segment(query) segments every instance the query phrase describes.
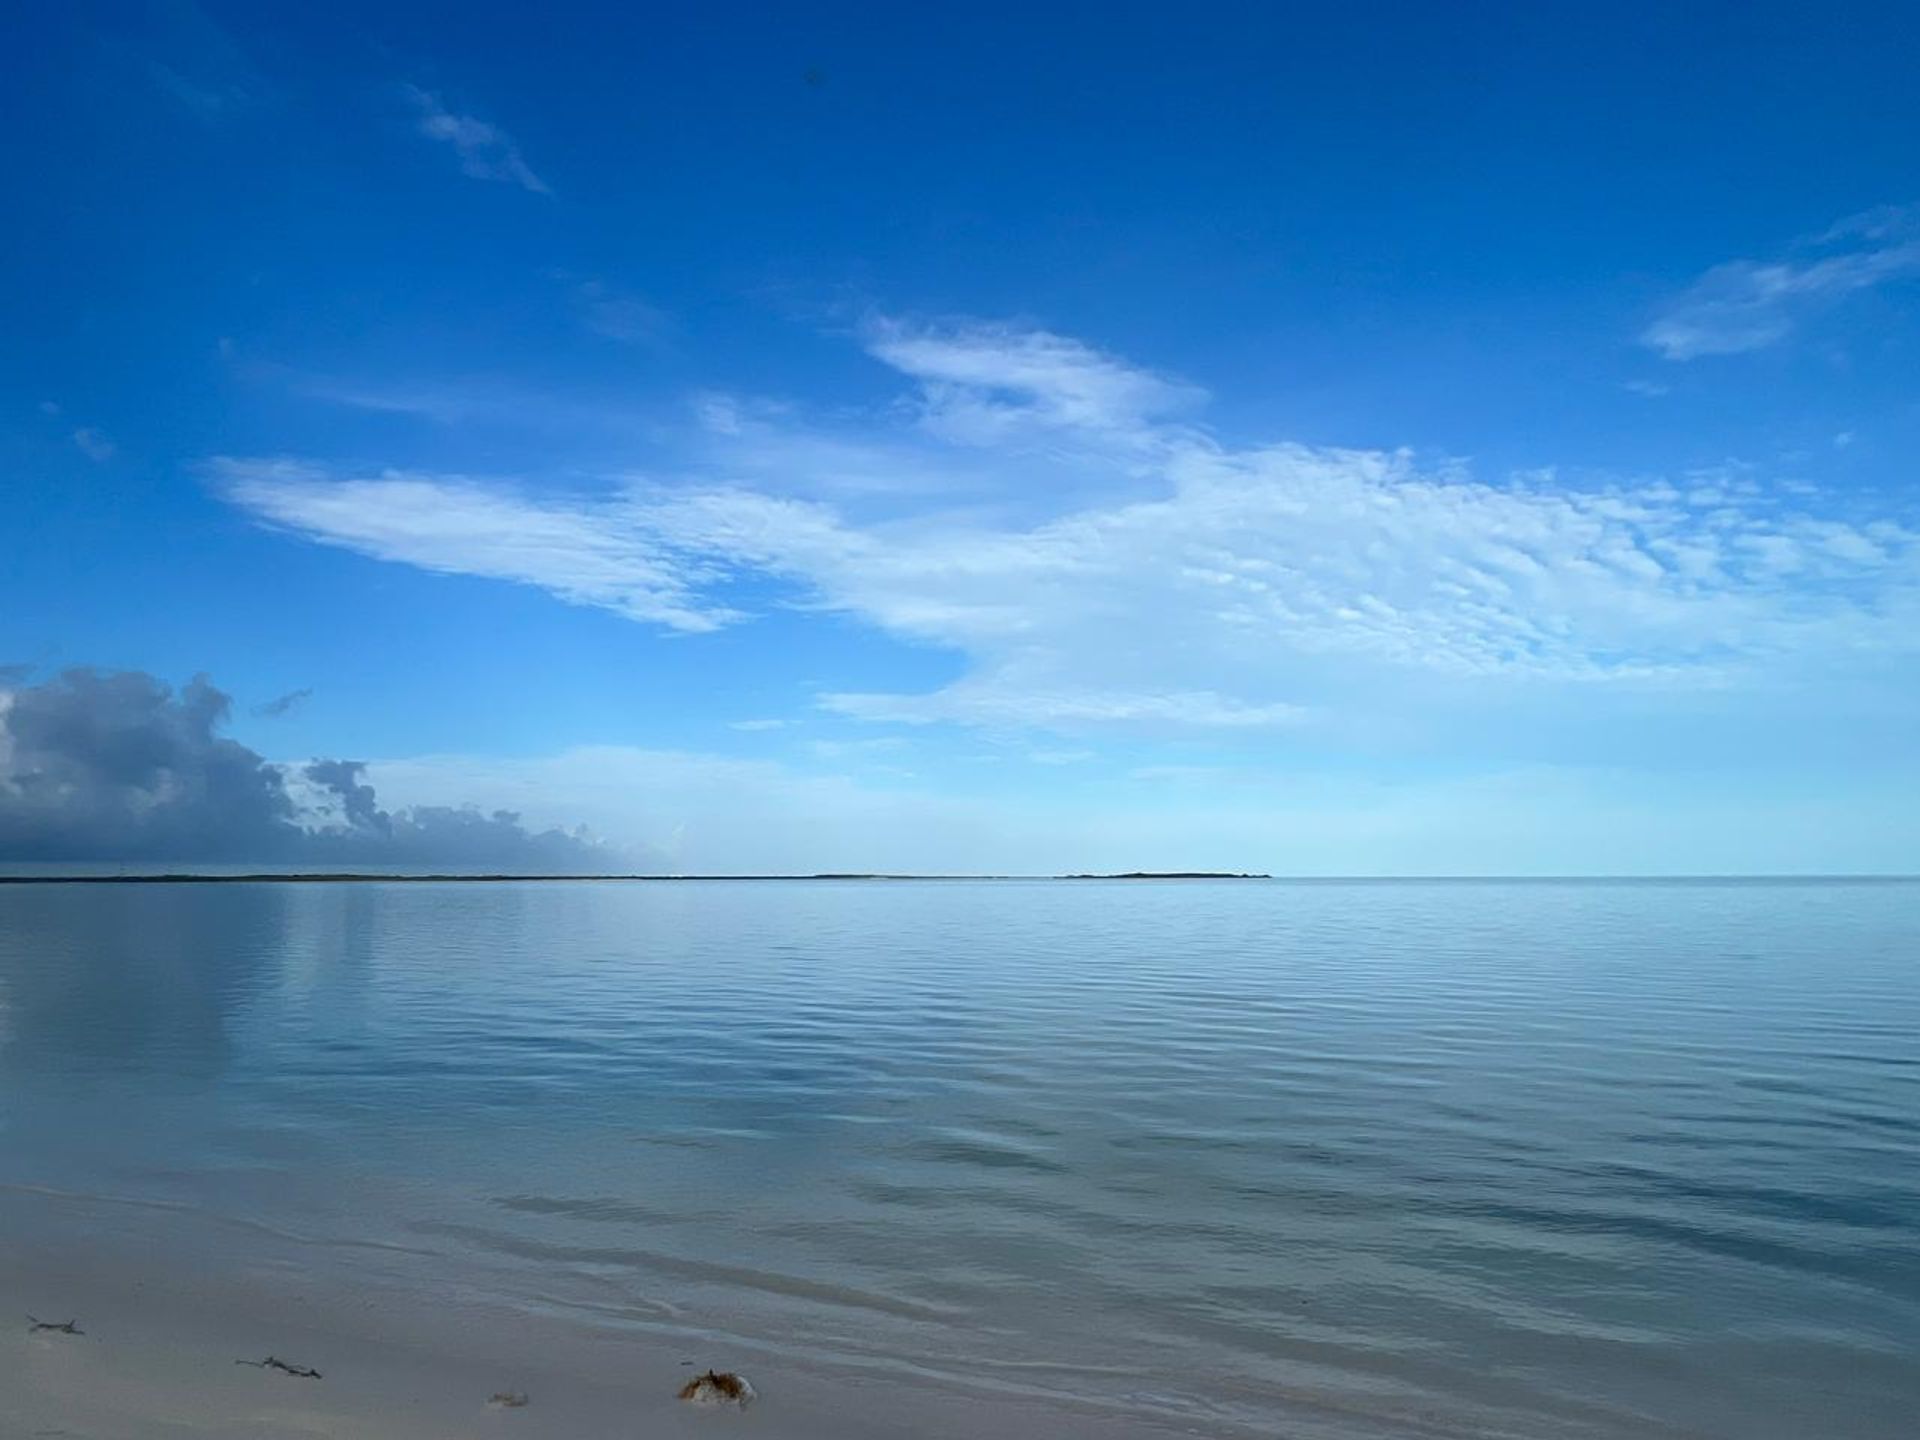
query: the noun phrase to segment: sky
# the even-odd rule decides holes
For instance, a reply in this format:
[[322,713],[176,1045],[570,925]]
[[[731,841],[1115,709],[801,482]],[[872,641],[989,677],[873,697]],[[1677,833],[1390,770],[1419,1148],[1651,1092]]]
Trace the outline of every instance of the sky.
[[1914,873],[1920,854],[1920,105],[1912,5],[781,6],[193,5],[32,6],[0,64],[0,678],[0,858],[502,864],[704,872],[1229,869],[1291,874]]

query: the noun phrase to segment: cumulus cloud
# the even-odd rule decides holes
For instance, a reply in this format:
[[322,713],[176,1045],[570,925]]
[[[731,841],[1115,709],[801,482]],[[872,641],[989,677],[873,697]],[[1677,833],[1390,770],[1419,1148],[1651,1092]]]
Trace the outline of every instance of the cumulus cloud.
[[[219,862],[329,866],[436,866],[592,872],[628,867],[628,857],[580,832],[532,831],[513,813],[441,805],[383,811],[359,761],[316,760],[294,775],[220,732],[230,712],[230,699],[202,675],[176,691],[148,674],[74,669],[38,685],[21,684],[0,693],[0,857],[13,860]],[[318,797],[311,805],[298,791],[300,781]]]
[[1785,339],[1803,319],[1858,292],[1920,273],[1920,207],[1887,207],[1843,220],[1820,235],[1800,243],[1785,257],[1769,261],[1737,260],[1711,268],[1643,331],[1641,342],[1673,361],[1757,351]]
[[536,194],[551,195],[548,185],[529,167],[516,143],[498,126],[478,118],[449,110],[438,95],[416,86],[406,86],[405,92],[419,114],[418,133],[453,148],[463,173],[472,178],[514,184]]
[[302,775],[334,799],[349,830],[390,835],[392,831],[392,818],[378,807],[374,788],[361,780],[366,768],[364,762],[337,760],[316,760],[303,767]]

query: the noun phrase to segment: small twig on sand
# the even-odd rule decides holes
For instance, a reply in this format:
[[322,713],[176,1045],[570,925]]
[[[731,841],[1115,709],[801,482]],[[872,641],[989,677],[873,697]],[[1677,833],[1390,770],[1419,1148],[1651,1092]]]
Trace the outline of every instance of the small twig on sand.
[[84,1336],[85,1332],[78,1328],[77,1321],[71,1319],[65,1322],[43,1322],[30,1315],[26,1316],[30,1323],[30,1333],[53,1332],[77,1336]]
[[292,1377],[319,1379],[324,1378],[318,1370],[308,1367],[289,1363],[269,1354],[263,1361],[235,1360],[234,1364],[266,1369],[274,1369]]
[[522,1408],[529,1404],[530,1396],[523,1392],[497,1392],[488,1399],[488,1405],[497,1408]]

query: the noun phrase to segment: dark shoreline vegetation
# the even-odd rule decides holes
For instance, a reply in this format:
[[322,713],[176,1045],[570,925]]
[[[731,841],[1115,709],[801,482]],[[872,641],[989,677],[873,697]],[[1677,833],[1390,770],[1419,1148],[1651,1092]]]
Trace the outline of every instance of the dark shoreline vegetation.
[[1920,874],[1787,874],[1349,875],[1275,875],[1260,872],[1140,871],[1134,872],[1043,874],[848,872],[665,875],[653,874],[414,873],[318,872],[208,874],[177,872],[24,875],[0,873],[0,885],[235,884],[638,882],[657,884],[732,882],[946,882],[1011,881],[1036,882],[1109,881],[1264,881],[1288,884],[1351,885],[1396,884],[1813,884],[1920,884]]
[[82,875],[0,875],[0,884],[351,883],[479,883],[555,881],[638,882],[663,883],[713,881],[859,881],[1000,880],[1271,880],[1271,874],[1193,871],[1189,872],[1128,872],[1105,874],[1080,873],[1064,875],[908,874],[877,872],[825,872],[806,874],[712,874],[708,875],[451,873],[394,874],[340,872],[201,874],[171,872]]

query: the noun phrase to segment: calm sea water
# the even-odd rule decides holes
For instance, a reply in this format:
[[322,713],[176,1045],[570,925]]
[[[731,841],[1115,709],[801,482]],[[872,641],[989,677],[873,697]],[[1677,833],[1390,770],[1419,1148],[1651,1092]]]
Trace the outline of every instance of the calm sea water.
[[929,1382],[1055,1394],[1192,1427],[1308,1436],[1911,1437],[1920,1410],[1920,886],[1903,883],[929,883],[0,887],[0,1183],[163,1202],[331,1239],[390,1244],[543,1316],[775,1341],[820,1366],[884,1364]]

